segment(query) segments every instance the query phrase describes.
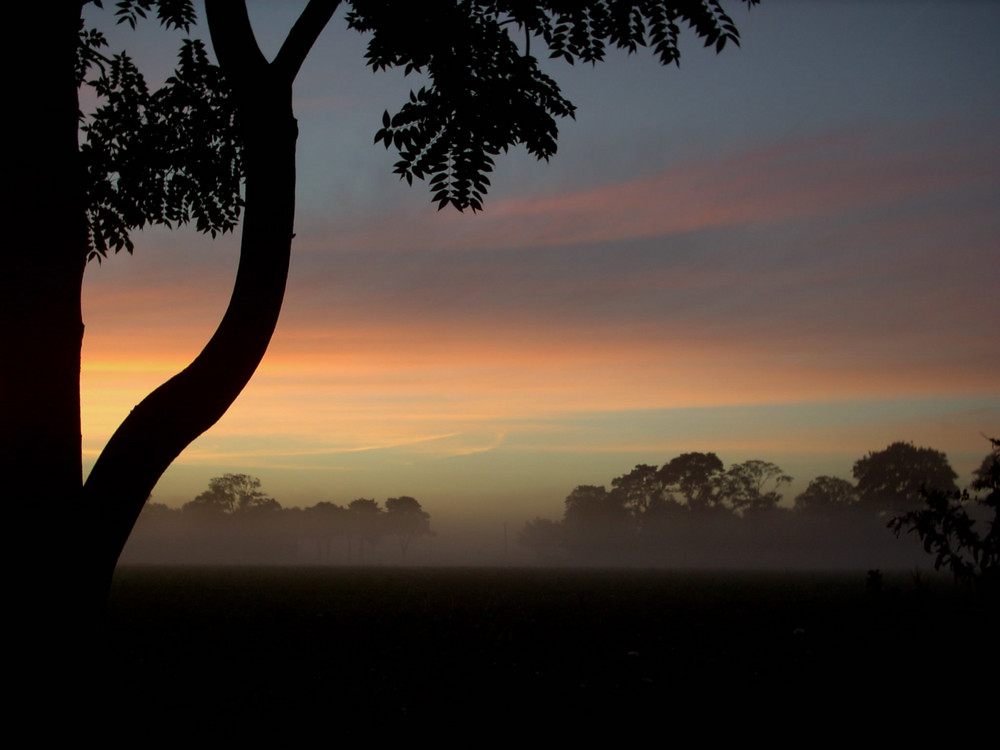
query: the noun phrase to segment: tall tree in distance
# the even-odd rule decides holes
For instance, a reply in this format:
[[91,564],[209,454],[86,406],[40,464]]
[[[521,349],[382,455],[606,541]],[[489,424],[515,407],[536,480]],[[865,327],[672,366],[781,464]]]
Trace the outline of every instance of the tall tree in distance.
[[[48,547],[61,551],[24,584],[30,594],[57,580],[58,592],[46,590],[40,606],[25,605],[41,621],[56,621],[58,612],[90,613],[101,603],[119,554],[144,503],[162,473],[190,442],[212,426],[226,411],[249,380],[267,349],[282,303],[293,235],[296,127],[291,88],[304,59],[341,3],[337,0],[309,0],[272,61],[259,50],[244,1],[205,0],[206,18],[219,69],[210,65],[200,44],[185,43],[176,75],[163,95],[149,95],[131,63],[102,56],[100,32],[80,30],[83,2],[14,3],[7,18],[12,27],[38,33],[30,74],[15,76],[10,94],[25,116],[11,118],[12,155],[4,170],[4,206],[10,211],[0,286],[0,340],[5,348],[0,375],[0,468],[22,515],[14,521],[27,540],[43,530],[60,538]],[[437,206],[481,210],[494,157],[518,144],[542,160],[555,154],[558,119],[575,111],[533,55],[540,53],[569,61],[600,62],[609,44],[632,51],[648,46],[664,65],[677,62],[680,23],[718,49],[737,40],[737,30],[718,2],[505,1],[413,3],[354,0],[345,3],[347,26],[370,36],[366,60],[376,70],[393,67],[426,74],[427,81],[393,116],[386,112],[374,140],[399,151],[396,173],[409,181],[426,178]],[[110,440],[82,485],[79,385],[83,325],[79,300],[86,259],[131,246],[127,232],[148,222],[176,223],[189,220],[208,232],[231,229],[240,208],[243,215],[239,268],[227,312],[196,360],[137,404]],[[134,24],[153,12],[164,25],[188,30],[195,16],[191,0],[122,0],[115,5],[118,18]],[[86,122],[88,141],[78,146],[79,87],[90,64],[105,72],[95,89],[110,108]],[[45,227],[45,250],[37,250],[41,227]],[[37,476],[51,479],[41,488]]]

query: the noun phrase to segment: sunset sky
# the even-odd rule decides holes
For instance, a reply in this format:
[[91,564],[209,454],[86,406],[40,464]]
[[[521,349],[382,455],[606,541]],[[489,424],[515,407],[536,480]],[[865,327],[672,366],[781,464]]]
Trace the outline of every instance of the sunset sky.
[[[661,68],[649,54],[615,55],[596,67],[552,63],[549,70],[578,108],[577,119],[560,124],[559,154],[547,165],[519,152],[499,159],[484,213],[437,212],[425,185],[408,186],[391,174],[396,154],[372,143],[383,109],[395,111],[418,80],[364,68],[364,40],[337,15],[308,58],[295,87],[300,126],[297,230],[285,306],[269,352],[253,380],[225,417],[186,450],[154,490],[154,500],[180,506],[225,472],[253,473],[284,506],[411,494],[439,521],[443,516],[518,524],[534,516],[559,517],[564,497],[578,484],[606,484],[638,463],[660,464],[685,451],[715,451],[727,465],[753,458],[773,461],[796,478],[786,503],[819,473],[850,478],[853,461],[900,439],[946,451],[963,484],[990,447],[981,434],[1000,435],[1000,44],[1000,2],[786,2],[766,0],[756,8],[726,2],[743,42],[717,56],[688,34],[679,68]],[[135,253],[88,267],[84,291],[85,338],[82,389],[86,469],[133,404],[198,354],[225,310],[238,262],[236,238],[210,239],[186,230],[138,233]],[[137,32],[112,28],[113,45],[127,45],[155,80],[181,38],[149,22]],[[263,48],[272,55],[302,2],[258,2],[251,6]]]

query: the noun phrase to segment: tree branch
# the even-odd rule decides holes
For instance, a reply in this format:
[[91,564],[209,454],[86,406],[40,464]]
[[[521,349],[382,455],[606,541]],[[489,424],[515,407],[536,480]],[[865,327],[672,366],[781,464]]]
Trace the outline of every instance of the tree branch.
[[293,26],[272,63],[278,74],[284,77],[289,82],[293,81],[309,51],[339,5],[341,0],[311,0]]
[[205,8],[212,45],[221,66],[234,85],[245,85],[253,82],[256,76],[268,67],[268,62],[258,46],[248,15],[245,0],[206,0]]
[[285,289],[293,231],[295,186],[295,148],[297,129],[291,106],[291,81],[275,74],[257,47],[242,0],[207,0],[206,7],[212,36],[224,74],[236,84],[234,94],[241,117],[246,175],[245,205],[239,267],[228,309],[214,335],[190,365],[144,398],[122,423],[100,455],[84,486],[84,506],[93,521],[87,544],[92,544],[109,576],[145,501],[161,475],[188,444],[212,426],[228,409],[250,379],[264,355],[278,319]]

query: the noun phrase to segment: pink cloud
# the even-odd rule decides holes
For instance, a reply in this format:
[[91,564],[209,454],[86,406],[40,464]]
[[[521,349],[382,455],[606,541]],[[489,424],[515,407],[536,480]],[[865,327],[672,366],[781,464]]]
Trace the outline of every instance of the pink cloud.
[[[482,214],[471,216],[428,211],[389,226],[366,224],[340,234],[334,226],[324,248],[352,250],[388,248],[431,249],[465,249],[589,243],[671,235],[715,227],[776,224],[824,218],[901,203],[973,185],[994,185],[999,153],[989,144],[974,148],[943,139],[925,144],[926,148],[895,149],[898,134],[873,130],[834,134],[773,145],[704,162],[684,163],[665,173],[621,183],[558,193],[493,200]],[[318,238],[306,238],[306,246],[315,246]]]

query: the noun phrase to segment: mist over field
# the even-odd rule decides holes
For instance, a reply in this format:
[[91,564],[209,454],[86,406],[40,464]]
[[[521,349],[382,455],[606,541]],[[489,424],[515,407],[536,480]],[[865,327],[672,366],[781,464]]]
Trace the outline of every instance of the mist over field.
[[329,533],[300,511],[282,511],[285,517],[246,519],[212,519],[186,518],[178,512],[157,516],[155,511],[140,518],[121,559],[122,565],[257,565],[327,567],[438,567],[510,566],[515,567],[652,567],[676,569],[805,570],[932,569],[932,561],[913,534],[897,539],[880,519],[793,518],[789,512],[775,519],[743,523],[734,519],[685,520],[651,542],[623,539],[603,543],[555,544],[543,549],[526,547],[522,537],[527,521],[487,525],[431,516],[431,536],[416,537],[403,555],[398,538],[388,534],[369,541],[332,528]]

